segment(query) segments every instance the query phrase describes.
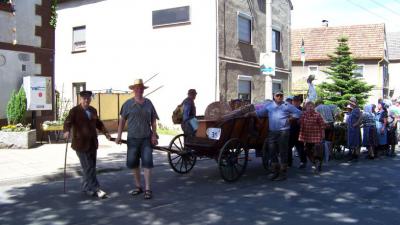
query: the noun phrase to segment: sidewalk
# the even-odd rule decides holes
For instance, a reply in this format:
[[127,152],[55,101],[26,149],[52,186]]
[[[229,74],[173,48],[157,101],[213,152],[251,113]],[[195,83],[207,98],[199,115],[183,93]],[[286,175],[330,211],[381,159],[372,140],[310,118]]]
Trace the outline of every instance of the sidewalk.
[[[64,161],[66,144],[62,142],[54,144],[44,144],[32,149],[0,149],[0,184],[6,184],[19,183],[28,181],[45,181],[61,179],[63,176]],[[97,160],[97,167],[99,173],[110,171],[116,171],[126,169],[125,163],[126,157],[126,144],[118,145],[107,140],[104,135],[99,135],[99,146]],[[69,142],[67,156],[67,176],[77,176],[80,172],[80,166],[78,158],[74,150],[71,149]],[[173,137],[169,135],[160,135],[159,146],[167,146]],[[154,160],[160,160],[167,163],[166,153],[154,151]],[[123,140],[126,136],[126,133],[123,133]]]

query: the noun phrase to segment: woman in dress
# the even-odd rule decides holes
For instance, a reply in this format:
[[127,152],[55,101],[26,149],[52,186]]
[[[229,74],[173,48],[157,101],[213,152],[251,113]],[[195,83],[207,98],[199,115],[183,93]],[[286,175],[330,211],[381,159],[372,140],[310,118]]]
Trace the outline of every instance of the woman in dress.
[[378,112],[376,114],[375,118],[377,137],[377,147],[375,151],[375,157],[379,156],[376,154],[380,151],[385,151],[387,148],[387,127],[388,119],[387,121],[388,115],[387,110],[384,102],[379,102],[377,108]]
[[371,104],[364,107],[363,117],[362,121],[363,127],[363,138],[362,145],[368,149],[368,158],[370,159],[374,159],[374,148],[376,147],[377,143],[375,117],[375,110],[376,106],[373,104]]
[[347,142],[351,155],[350,161],[355,160],[353,161],[357,161],[360,153],[361,141],[361,131],[360,127],[362,120],[362,114],[360,109],[358,106],[357,101],[355,97],[351,97],[349,101],[350,106],[351,104],[352,110],[347,121],[347,126],[348,130],[347,137]]

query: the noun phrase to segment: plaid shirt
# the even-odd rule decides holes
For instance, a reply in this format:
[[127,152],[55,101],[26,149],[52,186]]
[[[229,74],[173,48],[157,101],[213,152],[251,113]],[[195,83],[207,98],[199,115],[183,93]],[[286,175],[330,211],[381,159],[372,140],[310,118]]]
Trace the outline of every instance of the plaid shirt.
[[312,111],[314,112],[305,112],[300,119],[300,124],[301,128],[300,129],[299,140],[304,142],[307,143],[321,143],[322,141],[322,132],[324,132],[325,125],[324,121],[322,117],[319,113]]

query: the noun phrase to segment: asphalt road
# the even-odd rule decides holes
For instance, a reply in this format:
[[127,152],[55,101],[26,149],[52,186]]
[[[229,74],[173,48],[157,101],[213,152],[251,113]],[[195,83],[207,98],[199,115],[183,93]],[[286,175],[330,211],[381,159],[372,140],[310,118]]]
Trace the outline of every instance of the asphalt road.
[[49,178],[49,181],[40,183],[29,181],[19,184],[0,184],[0,225],[51,224],[51,225],[76,224],[156,225],[167,224],[174,225],[199,224],[253,224],[257,225],[276,224],[375,224],[400,225],[400,157],[392,158],[383,157],[373,161],[362,159],[358,163],[350,164],[340,161],[331,161],[324,169],[322,175],[313,175],[310,167],[303,171],[296,168],[290,169],[288,181],[276,182],[269,181],[259,159],[252,156],[245,174],[240,180],[234,183],[226,183],[221,180],[215,160],[199,160],[190,174],[182,175],[174,173],[161,153],[157,153],[159,158],[155,163],[153,185],[154,199],[145,201],[142,195],[134,197],[127,195],[134,183],[129,170],[125,169],[119,171],[100,173],[99,178],[104,190],[109,192],[111,198],[100,200],[85,196],[79,192],[80,178],[67,178],[67,193],[63,195],[63,181]]

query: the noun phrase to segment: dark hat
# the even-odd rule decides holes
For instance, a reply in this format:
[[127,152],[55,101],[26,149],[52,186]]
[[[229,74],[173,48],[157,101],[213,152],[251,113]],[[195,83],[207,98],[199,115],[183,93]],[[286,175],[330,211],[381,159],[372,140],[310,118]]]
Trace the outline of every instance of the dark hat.
[[196,90],[194,89],[189,89],[188,92],[188,94],[197,94]]
[[281,90],[276,90],[274,93],[274,95],[281,94],[283,95],[285,93]]
[[293,101],[300,101],[301,103],[302,99],[301,96],[296,95],[296,96],[293,97]]
[[357,100],[354,96],[349,99],[349,103],[353,105],[357,105]]
[[90,91],[84,90],[86,91],[82,91],[78,94],[82,97],[91,97],[92,96],[92,92]]

